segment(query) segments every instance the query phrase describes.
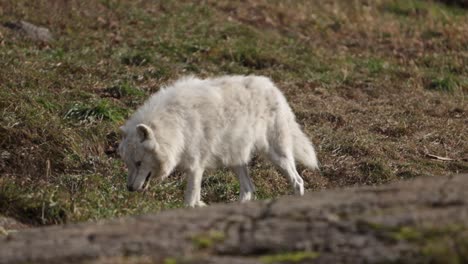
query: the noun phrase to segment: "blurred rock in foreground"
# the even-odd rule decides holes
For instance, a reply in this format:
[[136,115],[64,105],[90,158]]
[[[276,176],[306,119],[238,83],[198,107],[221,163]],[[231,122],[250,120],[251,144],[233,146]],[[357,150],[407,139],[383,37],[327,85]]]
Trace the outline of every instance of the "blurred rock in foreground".
[[426,263],[468,263],[468,174],[449,177],[429,177],[376,187],[360,187],[309,193],[302,197],[283,197],[276,200],[255,202],[244,204],[222,204],[200,209],[181,209],[162,212],[158,214],[131,217],[94,223],[87,223],[31,229],[0,237],[0,263],[227,263]]

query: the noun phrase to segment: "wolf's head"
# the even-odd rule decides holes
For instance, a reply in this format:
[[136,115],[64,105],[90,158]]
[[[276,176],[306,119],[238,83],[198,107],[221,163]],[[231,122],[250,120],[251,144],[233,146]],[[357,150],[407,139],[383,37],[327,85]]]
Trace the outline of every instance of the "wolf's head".
[[140,124],[135,127],[120,127],[123,137],[123,139],[119,146],[119,153],[126,164],[128,169],[128,174],[127,187],[129,191],[141,191],[147,188],[150,178],[158,173],[159,169],[159,162],[157,158],[157,149],[158,145],[155,138],[153,130],[148,126],[144,124]]

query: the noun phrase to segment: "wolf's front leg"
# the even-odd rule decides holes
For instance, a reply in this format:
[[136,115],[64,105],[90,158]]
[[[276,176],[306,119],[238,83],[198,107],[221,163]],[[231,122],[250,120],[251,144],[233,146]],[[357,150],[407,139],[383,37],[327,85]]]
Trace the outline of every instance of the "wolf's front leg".
[[238,166],[235,166],[232,168],[235,173],[237,176],[240,183],[240,201],[243,202],[249,201],[254,198],[254,196],[255,188],[249,175],[247,165],[242,165]]
[[185,199],[184,203],[186,207],[202,207],[207,205],[202,201],[201,200],[201,186],[203,171],[203,169],[198,169],[196,170],[188,171],[187,174],[187,183],[185,191]]

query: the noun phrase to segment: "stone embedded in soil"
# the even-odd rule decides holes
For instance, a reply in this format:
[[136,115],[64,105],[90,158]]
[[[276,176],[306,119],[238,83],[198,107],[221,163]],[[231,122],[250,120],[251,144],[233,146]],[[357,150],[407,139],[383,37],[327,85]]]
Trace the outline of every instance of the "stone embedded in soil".
[[44,27],[37,26],[31,23],[24,21],[21,21],[17,22],[7,22],[3,25],[35,41],[37,41],[45,43],[49,43],[50,42],[54,39],[49,29],[48,29]]
[[24,229],[29,227],[29,226],[16,220],[16,219],[9,217],[1,216],[0,214],[0,228],[1,228],[7,233],[11,231],[12,230],[19,230]]

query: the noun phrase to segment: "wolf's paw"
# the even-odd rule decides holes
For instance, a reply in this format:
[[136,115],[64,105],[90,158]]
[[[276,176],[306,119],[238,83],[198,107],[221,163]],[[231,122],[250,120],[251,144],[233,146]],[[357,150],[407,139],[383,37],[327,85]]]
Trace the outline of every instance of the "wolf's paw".
[[200,200],[201,201],[197,201],[194,206],[195,207],[206,207],[207,205],[207,204]]
[[303,196],[304,194],[304,185],[301,183],[296,183],[294,186],[294,191],[296,195]]
[[253,198],[253,193],[251,192],[241,192],[240,197],[240,201],[243,202],[247,202],[252,200]]

